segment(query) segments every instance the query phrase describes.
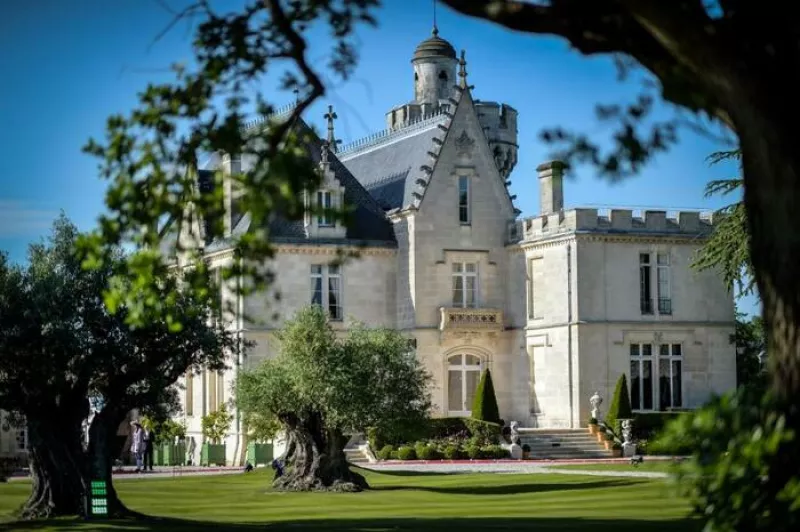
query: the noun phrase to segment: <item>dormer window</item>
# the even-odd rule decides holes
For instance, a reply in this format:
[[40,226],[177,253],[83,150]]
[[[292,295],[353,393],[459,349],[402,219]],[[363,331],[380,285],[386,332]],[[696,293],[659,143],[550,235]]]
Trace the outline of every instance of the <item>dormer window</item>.
[[[321,209],[328,210],[332,209],[332,195],[331,191],[317,191],[317,206]],[[332,227],[335,225],[329,212],[320,212],[317,219],[319,227]]]

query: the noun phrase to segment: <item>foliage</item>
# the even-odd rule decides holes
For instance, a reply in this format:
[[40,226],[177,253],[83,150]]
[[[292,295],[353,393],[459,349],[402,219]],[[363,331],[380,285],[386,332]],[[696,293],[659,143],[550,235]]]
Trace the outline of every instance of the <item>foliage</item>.
[[201,422],[201,429],[204,437],[214,444],[220,444],[225,437],[231,426],[233,418],[232,414],[228,412],[226,406],[222,405],[217,410],[202,417]]
[[485,421],[495,423],[500,423],[499,411],[494,388],[491,376],[490,370],[487,368],[482,375],[475,394],[473,401],[471,417],[476,420]]
[[409,446],[400,446],[397,451],[397,456],[399,460],[413,460],[417,459],[416,451],[413,447]]
[[[75,226],[63,215],[55,221],[49,240],[31,245],[26,266],[10,265],[0,253],[0,404],[26,418],[35,479],[31,504],[25,511],[29,516],[82,512],[80,497],[90,471],[94,478],[110,478],[113,457],[118,451],[110,445],[127,413],[134,408],[153,413],[153,419],[161,419],[176,401],[175,383],[191,367],[223,368],[226,351],[236,356],[240,346],[229,332],[208,323],[212,305],[207,296],[189,291],[173,291],[180,283],[174,276],[163,276],[158,286],[158,297],[183,324],[177,332],[168,320],[154,320],[133,329],[126,320],[131,309],[122,306],[112,315],[103,303],[102,292],[126,259],[138,256],[138,252],[124,257],[121,251],[111,253],[101,269],[85,271],[75,247],[80,236]],[[89,397],[98,399],[99,409],[91,420],[89,449],[84,449],[81,442],[82,424],[89,414]],[[58,505],[53,499],[71,502]]]
[[479,458],[490,459],[504,459],[509,457],[509,452],[505,449],[499,445],[490,445],[479,448]]
[[631,410],[629,393],[626,376],[624,373],[618,378],[612,399],[605,421],[609,428],[619,435],[620,429],[617,425],[622,419],[632,419],[633,415]]
[[651,412],[647,413],[638,413],[634,414],[634,435],[637,440],[655,440],[659,432],[665,427],[667,423],[675,419],[685,413],[679,412]]
[[380,448],[380,449],[377,453],[377,457],[381,460],[387,460],[391,458],[392,453],[394,450],[393,446],[387,444]]
[[256,369],[242,372],[237,383],[236,401],[243,413],[257,412],[280,420],[289,414],[303,418],[310,412],[318,412],[329,429],[366,431],[368,426],[379,431],[388,431],[398,422],[424,421],[431,405],[428,389],[430,376],[422,367],[416,357],[408,354],[408,340],[398,332],[385,328],[368,328],[361,324],[353,324],[344,339],[337,339],[324,311],[318,306],[309,306],[299,311],[287,322],[279,333],[280,351],[276,358],[267,360]]
[[469,430],[471,437],[482,444],[493,444],[498,442],[501,431],[501,426],[495,423],[467,418],[464,421]]
[[759,359],[759,354],[767,350],[763,321],[760,316],[754,316],[749,321],[745,320],[744,315],[738,314],[736,322],[735,333],[732,339],[735,344],[737,352],[736,362],[737,386],[743,386],[753,384],[764,377],[765,369]]
[[443,457],[448,460],[456,460],[460,459],[465,455],[458,445],[453,444],[449,444],[444,447],[443,452]]
[[[304,149],[309,137],[296,127],[300,116],[324,93],[323,78],[325,64],[337,78],[347,79],[355,67],[356,55],[351,33],[359,23],[374,24],[371,13],[378,0],[302,0],[295,2],[246,1],[243,6],[212,9],[209,2],[199,0],[178,13],[172,25],[183,19],[192,19],[194,32],[192,66],[173,65],[174,81],[149,85],[139,96],[138,105],[126,115],[113,115],[107,119],[105,139],[89,141],[84,150],[98,159],[100,175],[110,183],[105,197],[107,212],[100,217],[98,230],[82,241],[88,267],[99,268],[108,260],[110,247],[128,244],[147,251],[123,261],[105,296],[112,310],[123,304],[128,308],[127,322],[138,325],[159,317],[180,328],[180,317],[167,303],[178,294],[174,286],[164,298],[158,282],[168,270],[158,246],[166,229],[163,220],[172,228],[187,229],[194,241],[228,236],[239,260],[222,272],[225,280],[240,272],[251,280],[236,287],[238,291],[263,289],[272,276],[261,267],[274,250],[266,232],[226,236],[223,222],[222,173],[215,173],[213,193],[195,187],[199,161],[204,154],[218,153],[237,154],[254,162],[253,167],[228,177],[241,192],[241,210],[251,213],[252,227],[262,227],[277,211],[293,219],[303,219],[305,190],[315,188],[321,178]],[[297,99],[293,108],[283,117],[266,120],[257,127],[245,127],[253,110],[259,116],[270,116],[276,109],[251,91],[269,75],[279,79],[288,99]],[[201,252],[192,242],[178,242],[178,251],[184,251],[190,268],[185,271],[185,287],[198,295],[213,290]],[[316,20],[325,23],[332,46],[328,61],[309,58],[305,38]],[[196,219],[209,220],[201,234],[194,234],[190,221],[183,217],[189,203]]]
[[[737,288],[740,295],[751,294],[755,287],[754,271],[750,257],[750,238],[745,207],[743,200],[739,200],[716,211],[714,215],[714,229],[708,241],[701,247],[692,265],[700,271],[714,269],[720,272],[729,289]],[[726,196],[732,193],[741,193],[744,182],[742,177],[711,181],[706,187],[704,196],[709,197],[716,195]],[[708,159],[712,165],[729,159],[741,160],[741,150],[735,150],[713,153]]]
[[442,458],[438,450],[434,445],[430,444],[424,444],[419,446],[415,446],[415,452],[418,459],[423,460],[438,460]]
[[479,444],[471,441],[464,447],[464,451],[467,457],[472,460],[476,459],[481,458],[481,448]]
[[523,452],[531,452],[531,448],[529,444],[523,444],[522,447]]
[[595,418],[590,416],[588,421],[588,425],[596,425],[598,424],[598,420]]
[[[764,386],[747,386],[714,400],[708,405],[692,414],[681,416],[668,426],[663,436],[666,445],[687,445],[693,449],[693,456],[682,463],[678,479],[680,487],[691,497],[698,513],[706,516],[710,529],[723,531],[744,530],[768,530],[772,531],[795,530],[800,524],[800,482],[797,477],[800,466],[800,437],[793,427],[797,421],[789,417],[798,415],[796,408],[789,408],[771,391],[766,391]],[[780,412],[792,412],[788,416]]]
[[273,440],[280,431],[281,427],[280,423],[276,417],[254,412],[247,412],[243,417],[243,421],[247,429],[248,438],[255,442],[262,443]]
[[171,419],[167,419],[162,422],[157,424],[154,428],[155,435],[157,443],[173,443],[176,438],[180,440],[185,439],[186,435],[186,428],[184,424]]

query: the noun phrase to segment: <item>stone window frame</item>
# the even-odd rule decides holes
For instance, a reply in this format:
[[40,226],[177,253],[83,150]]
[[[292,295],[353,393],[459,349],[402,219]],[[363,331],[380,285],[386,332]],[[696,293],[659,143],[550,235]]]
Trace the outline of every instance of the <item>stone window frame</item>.
[[[481,301],[480,264],[479,260],[472,260],[466,259],[464,260],[453,260],[450,264],[450,276],[451,280],[450,289],[451,302],[452,308],[480,308]],[[472,306],[467,306],[467,281],[470,277],[474,279],[474,293]],[[461,278],[462,282],[461,291],[461,305],[456,305],[455,290],[455,278]],[[468,271],[468,266],[474,266],[474,271]],[[456,265],[460,266],[460,270],[456,271]]]
[[[320,300],[318,304],[322,306],[331,321],[340,322],[344,320],[344,305],[343,296],[344,288],[342,264],[315,264],[310,264],[309,273],[311,282],[310,299],[312,305],[317,303],[314,302],[314,296],[316,280],[320,280]],[[338,299],[334,306],[339,312],[331,312],[330,296],[332,292],[330,279],[338,279],[337,293]],[[335,272],[331,273],[331,268],[336,268]],[[314,271],[318,267],[318,273]]]
[[[639,407],[644,405],[644,383],[640,379],[640,403],[634,403],[633,390],[633,372],[630,366],[628,372],[628,383],[631,401],[631,408],[633,412],[666,412],[676,409],[686,408],[686,395],[685,391],[686,375],[686,339],[674,334],[655,333],[650,335],[650,338],[643,338],[638,335],[633,335],[626,344],[628,348],[628,358],[631,362],[640,361],[640,369],[643,361],[649,361],[651,365],[652,395],[652,407],[648,409]],[[661,360],[668,360],[670,371],[670,387],[673,387],[673,362],[680,362],[680,372],[678,376],[680,391],[680,405],[671,404],[663,409],[661,405],[661,372]],[[650,346],[650,356],[640,355],[643,351],[643,346]],[[634,357],[631,352],[632,346],[639,346],[639,355]],[[668,355],[662,355],[662,346],[668,346]],[[675,346],[679,346],[680,355],[673,355]],[[671,396],[674,390],[670,388]]]
[[[458,215],[459,217],[459,222],[461,226],[472,226],[472,177],[463,171],[459,171],[457,178]],[[466,201],[462,204],[462,183],[465,184]]]
[[[652,246],[638,251],[639,277],[640,310],[642,315],[671,317],[673,313],[673,262],[671,249],[660,246]],[[647,300],[643,292],[644,282],[642,268],[646,265],[649,269],[648,275],[649,291]],[[644,264],[642,260],[646,255],[648,262]],[[660,262],[662,258],[666,258],[664,262]]]
[[[330,209],[334,208],[335,203],[333,191],[325,188],[323,188],[316,191],[316,206],[326,209]],[[331,228],[336,226],[335,220],[331,219],[328,215],[323,212],[319,212],[317,215],[317,226],[321,228]]]
[[[526,289],[527,317],[529,321],[545,319],[541,312],[541,300],[539,305],[536,304],[535,299],[536,295],[534,291],[534,273],[533,266],[535,261],[541,261],[541,265],[543,265],[544,257],[543,253],[538,255],[528,256],[525,257],[526,263],[526,280],[527,278]],[[537,316],[537,307],[539,313]]]
[[[490,368],[491,357],[489,353],[474,346],[459,346],[459,347],[451,349],[444,353],[442,358],[444,383],[443,390],[443,411],[447,417],[469,417],[471,414],[471,404],[468,410],[461,409],[453,410],[450,407],[450,373],[451,369],[460,369],[462,377],[462,409],[464,406],[464,392],[466,384],[466,380],[463,375],[467,372],[477,372],[477,379],[475,383],[476,390],[484,370]],[[465,356],[463,355],[477,357],[479,361],[478,366],[468,366],[463,363],[456,365],[451,364],[450,360],[458,356]],[[468,367],[477,369],[462,369]]]

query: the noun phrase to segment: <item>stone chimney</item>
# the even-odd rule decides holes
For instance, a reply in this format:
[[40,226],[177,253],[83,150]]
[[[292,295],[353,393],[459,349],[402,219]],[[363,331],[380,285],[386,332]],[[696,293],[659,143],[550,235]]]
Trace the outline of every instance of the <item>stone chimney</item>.
[[563,171],[566,165],[561,161],[555,160],[538,165],[537,170],[539,179],[540,199],[540,215],[544,215],[561,211],[564,205],[563,196]]

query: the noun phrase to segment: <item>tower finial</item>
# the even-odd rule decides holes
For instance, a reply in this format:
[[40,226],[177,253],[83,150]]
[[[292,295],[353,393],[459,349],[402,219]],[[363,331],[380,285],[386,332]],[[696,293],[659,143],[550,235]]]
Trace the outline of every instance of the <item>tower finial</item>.
[[334,120],[338,118],[338,116],[334,111],[332,105],[328,105],[328,112],[323,116],[327,121],[327,143],[329,148],[335,153],[337,152],[337,144],[340,142],[335,139],[334,130]]
[[463,88],[467,88],[467,75],[466,66],[465,51],[462,48],[459,63],[459,70],[458,75],[460,79],[460,86]]
[[438,31],[436,13],[436,7],[437,1],[433,0],[433,30],[432,32],[434,36],[438,36]]

